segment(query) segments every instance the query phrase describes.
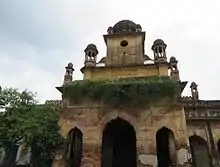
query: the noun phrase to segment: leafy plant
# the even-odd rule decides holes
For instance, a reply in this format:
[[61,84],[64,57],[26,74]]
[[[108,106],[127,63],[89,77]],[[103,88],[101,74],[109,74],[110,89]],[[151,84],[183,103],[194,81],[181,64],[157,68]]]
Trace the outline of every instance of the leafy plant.
[[74,103],[78,103],[85,99],[90,99],[96,101],[101,101],[105,103],[114,107],[117,107],[122,105],[145,106],[159,101],[166,97],[173,99],[177,92],[178,92],[179,86],[177,82],[173,80],[169,77],[140,77],[136,78],[125,78],[106,80],[97,80],[99,81],[86,80],[74,81],[73,83],[65,85],[63,88],[63,95],[71,99]]
[[[51,156],[54,152],[57,145],[62,142],[62,138],[59,133],[59,128],[58,121],[59,117],[58,110],[56,106],[46,105],[38,105],[34,94],[30,92],[26,91],[20,92],[17,89],[7,88],[0,91],[0,106],[2,110],[0,113],[0,147],[3,147],[10,155],[10,149],[17,145],[19,141],[23,140],[22,141],[27,147],[31,147],[31,151],[32,155],[31,159],[33,167],[36,166],[45,166],[41,163],[48,162],[51,158]],[[5,166],[10,166],[10,158],[7,165]]]

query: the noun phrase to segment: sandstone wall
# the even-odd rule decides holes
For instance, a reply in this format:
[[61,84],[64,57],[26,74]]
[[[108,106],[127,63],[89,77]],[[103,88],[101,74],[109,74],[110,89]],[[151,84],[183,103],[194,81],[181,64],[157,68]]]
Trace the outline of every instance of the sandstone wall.
[[178,153],[178,157],[181,164],[183,164],[186,160],[186,145],[188,144],[188,140],[186,128],[185,117],[183,108],[179,105],[162,105],[152,106],[148,108],[144,109],[124,108],[119,109],[115,109],[107,107],[102,107],[93,105],[74,106],[70,106],[64,109],[60,113],[60,119],[59,123],[61,127],[61,135],[66,136],[70,130],[75,127],[79,128],[83,134],[83,157],[82,162],[83,166],[100,166],[100,154],[102,139],[102,133],[104,129],[106,124],[113,119],[119,117],[129,122],[134,128],[136,133],[137,143],[137,150],[139,166],[141,164],[145,165],[148,164],[156,167],[157,162],[156,151],[156,135],[157,131],[163,127],[169,128],[174,134]]

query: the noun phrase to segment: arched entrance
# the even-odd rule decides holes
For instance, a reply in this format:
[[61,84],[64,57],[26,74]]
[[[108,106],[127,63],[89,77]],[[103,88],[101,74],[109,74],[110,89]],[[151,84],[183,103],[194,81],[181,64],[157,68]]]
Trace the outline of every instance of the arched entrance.
[[107,123],[103,132],[102,143],[101,167],[136,167],[137,163],[136,162],[136,136],[135,131],[132,125],[128,122],[127,121],[120,118],[117,118]]
[[218,155],[220,160],[220,138],[217,143]]
[[158,167],[169,167],[172,165],[177,165],[177,158],[175,144],[174,136],[173,132],[169,129],[165,127],[164,127],[159,130],[158,131],[156,135],[156,141],[157,151],[157,155]]
[[194,135],[189,138],[191,151],[192,155],[192,158],[194,166],[203,167],[210,167],[211,165],[211,160],[209,154],[207,142],[201,137],[196,135]]
[[66,142],[65,155],[66,161],[69,167],[80,167],[81,165],[82,154],[83,138],[83,134],[81,130],[76,127],[72,129],[68,133]]

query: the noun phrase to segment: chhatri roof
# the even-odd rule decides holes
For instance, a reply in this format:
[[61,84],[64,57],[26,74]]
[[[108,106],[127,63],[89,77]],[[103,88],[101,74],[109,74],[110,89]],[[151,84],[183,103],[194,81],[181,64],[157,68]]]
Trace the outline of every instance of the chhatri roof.
[[137,32],[138,29],[141,29],[141,26],[140,25],[133,22],[134,21],[126,20],[122,20],[118,22],[112,27],[113,33],[114,34],[126,33],[131,32]]

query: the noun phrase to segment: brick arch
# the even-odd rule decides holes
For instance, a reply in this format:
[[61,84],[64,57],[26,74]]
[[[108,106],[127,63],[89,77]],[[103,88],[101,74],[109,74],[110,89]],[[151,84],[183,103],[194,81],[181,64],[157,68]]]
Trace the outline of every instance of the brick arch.
[[[124,112],[112,111],[114,112],[109,112],[109,113],[103,116],[99,122],[100,126],[101,126],[100,129],[100,131],[101,135],[104,129],[106,124],[112,120],[118,118],[118,117],[125,120],[131,124],[136,132],[137,132],[138,118],[137,118],[133,116],[128,113]],[[102,139],[102,134],[101,137]]]
[[205,142],[209,142],[208,141],[205,136],[202,135],[198,133],[195,133],[191,135],[190,134],[189,139],[192,138],[196,138],[201,140]]
[[72,128],[71,128],[68,133],[68,135],[73,132],[81,133],[83,136],[83,133],[81,129],[76,126]]
[[[81,134],[85,134],[85,128],[79,124],[74,123],[70,123],[68,124],[64,124],[66,125],[62,124],[61,129],[62,132],[60,133],[66,138],[67,137],[69,132],[73,129],[78,129],[83,133]],[[84,138],[84,135],[83,136]]]
[[[162,126],[156,130],[155,133],[154,138],[155,136],[155,140],[156,142],[156,137],[159,131],[164,130],[164,129],[168,131],[167,132],[171,134],[174,139],[175,139],[175,135],[176,137],[175,132],[176,131],[171,130],[173,129],[168,127],[170,126]],[[156,143],[155,141],[155,145],[156,147]]]
[[203,137],[199,135],[195,134],[193,136],[192,134],[189,138],[189,139],[193,139],[199,141],[203,144],[208,144],[206,139]]
[[154,145],[152,147],[156,149],[156,136],[157,132],[163,128],[167,128],[168,129],[173,133],[174,137],[176,136],[175,131],[169,126],[162,126],[158,127],[158,128],[154,130],[152,138],[154,142],[152,144]]
[[64,147],[64,157],[65,163],[69,166],[71,166],[80,167],[82,162],[83,148],[83,132],[77,127],[75,127],[70,129],[67,135],[66,141]]
[[156,147],[157,157],[158,167],[163,167],[161,166],[167,167],[173,164],[177,164],[178,163],[177,156],[177,152],[175,140],[175,136],[173,131],[165,126],[161,127],[163,128],[158,129],[155,136],[156,136]]
[[172,130],[173,129],[168,126],[161,126],[161,127],[157,129],[156,133],[161,130],[164,129],[166,129],[167,130],[175,136],[174,131]]
[[189,137],[191,153],[192,154],[192,158],[193,164],[194,166],[209,167],[211,166],[211,161],[210,154],[208,146],[208,142],[202,137],[198,135],[193,135]]
[[108,122],[106,123],[104,129],[102,133],[101,157],[101,166],[104,167],[108,167],[110,163],[114,166],[121,166],[136,167],[137,165],[137,156],[137,144],[136,133],[134,128],[130,122],[120,117],[115,117],[117,118],[113,118]]
[[206,131],[203,129],[199,129],[197,130],[189,130],[188,135],[189,137],[196,136],[200,137],[206,141],[207,143],[208,141]]
[[188,141],[188,137],[187,133],[188,134],[187,132],[179,131],[177,130],[175,126],[169,125],[165,125],[158,127],[155,131],[155,133],[158,133],[156,132],[164,127],[172,131],[173,134],[176,140],[179,140],[177,141],[182,143],[180,144],[183,144],[185,146],[189,143]]
[[158,127],[158,128],[154,130],[153,134],[154,134],[152,137],[154,142],[153,143],[154,148],[156,148],[156,136],[157,132],[163,128],[166,128],[170,130],[170,132],[171,130],[175,138],[176,135],[174,130],[169,126],[162,126]]
[[178,136],[176,132],[175,127],[170,126],[172,125],[167,125],[165,126],[160,126],[156,131],[156,133],[163,128],[165,128],[172,132],[174,136]]

